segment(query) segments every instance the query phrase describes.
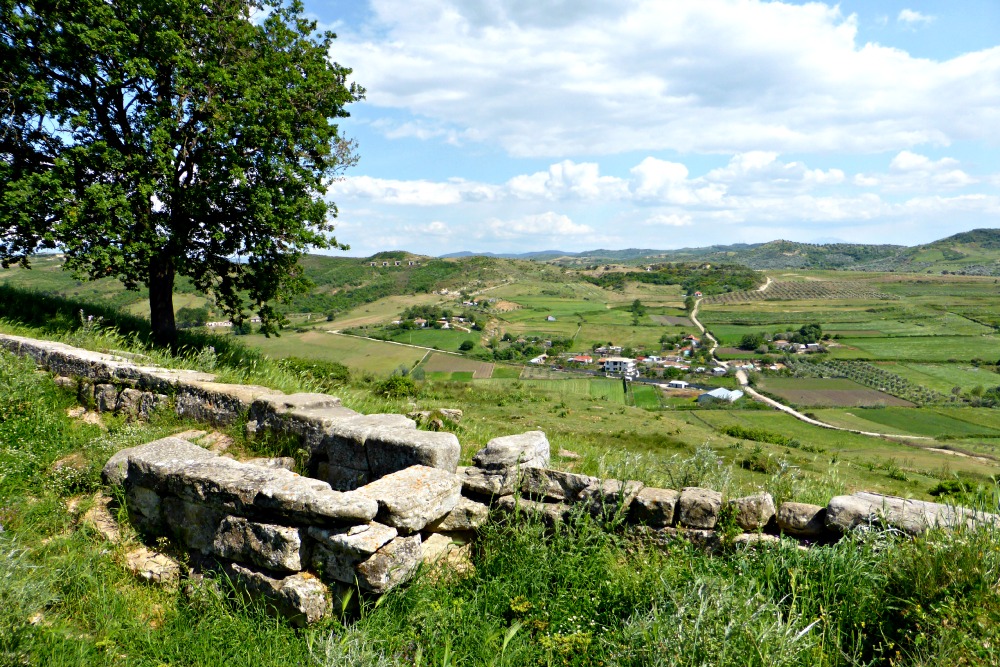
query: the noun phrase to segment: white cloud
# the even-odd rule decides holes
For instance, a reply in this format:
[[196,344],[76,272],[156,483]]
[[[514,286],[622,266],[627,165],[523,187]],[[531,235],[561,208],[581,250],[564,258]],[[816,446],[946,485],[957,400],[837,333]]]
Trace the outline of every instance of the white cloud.
[[683,227],[693,225],[693,220],[691,216],[687,214],[677,213],[668,213],[666,214],[657,214],[646,219],[642,224],[654,226]]
[[423,180],[402,180],[375,178],[367,176],[351,176],[330,184],[328,194],[335,200],[346,198],[369,199],[391,204],[417,206],[436,206],[456,204],[461,202],[491,199],[496,196],[496,188],[490,185],[457,179],[441,182],[435,182]]
[[[519,156],[566,156],[666,150],[727,153],[832,151],[880,152],[955,141],[1000,141],[1000,46],[938,62],[872,43],[858,44],[857,18],[822,2],[799,4],[758,0],[703,0],[683,3],[643,0],[531,3],[521,0],[469,3],[462,0],[372,0],[374,23],[356,32],[342,30],[331,55],[355,69],[355,78],[368,88],[368,105],[408,111],[417,120],[385,125],[387,134],[446,139],[453,143],[484,142]],[[911,10],[902,10],[898,20],[911,24],[932,18]]]
[[926,15],[918,11],[907,8],[903,8],[897,16],[897,22],[906,24],[912,26],[916,24],[927,24],[932,22],[935,20],[935,16]]
[[594,230],[589,226],[575,223],[566,215],[549,211],[541,214],[526,215],[520,218],[503,220],[496,218],[487,221],[487,228],[490,236],[500,239],[511,239],[523,237],[559,237],[577,235],[592,235]]
[[508,181],[507,189],[514,197],[527,198],[543,197],[552,200],[575,198],[587,200],[600,199],[604,200],[621,198],[627,195],[627,184],[620,179],[600,175],[597,163],[577,163],[567,160],[550,166],[548,171],[516,176]]

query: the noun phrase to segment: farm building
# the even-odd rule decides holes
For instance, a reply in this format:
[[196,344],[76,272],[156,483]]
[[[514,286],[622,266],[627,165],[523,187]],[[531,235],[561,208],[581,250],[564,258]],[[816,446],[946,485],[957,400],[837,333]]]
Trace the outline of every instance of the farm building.
[[593,363],[593,357],[586,355],[579,355],[571,357],[567,360],[570,363],[589,364]]
[[530,360],[529,363],[537,365],[543,365],[547,359],[547,355],[543,354]]
[[548,317],[547,315],[546,321],[552,322],[556,321],[556,319],[553,315],[549,315]]
[[621,373],[628,374],[633,374],[635,371],[635,360],[630,358],[622,357],[608,357],[598,361],[605,373],[612,373],[617,374]]
[[716,366],[712,370],[713,375],[719,376],[726,375],[727,369],[721,366]]
[[724,388],[718,388],[702,394],[698,396],[697,401],[700,404],[706,404],[718,401],[726,401],[731,403],[743,397],[744,393],[739,390],[728,390]]
[[699,337],[693,335],[689,335],[682,340],[689,342],[691,346],[695,348],[699,347],[701,342]]
[[666,386],[672,389],[686,389],[690,386],[688,382],[683,381],[679,380],[673,380],[668,382]]

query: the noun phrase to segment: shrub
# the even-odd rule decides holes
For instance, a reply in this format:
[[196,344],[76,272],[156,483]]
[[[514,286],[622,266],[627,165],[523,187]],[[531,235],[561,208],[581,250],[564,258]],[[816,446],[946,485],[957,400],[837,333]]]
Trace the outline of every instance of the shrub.
[[414,396],[419,393],[419,389],[415,381],[408,375],[393,375],[376,383],[373,389],[375,393],[390,398],[401,398]]

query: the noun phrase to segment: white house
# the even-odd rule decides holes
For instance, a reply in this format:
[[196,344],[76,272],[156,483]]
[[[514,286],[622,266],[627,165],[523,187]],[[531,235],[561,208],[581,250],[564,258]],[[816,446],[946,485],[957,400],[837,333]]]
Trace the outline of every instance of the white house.
[[716,366],[712,370],[713,375],[719,376],[726,375],[727,369],[721,366]]
[[541,365],[544,364],[548,355],[542,354],[530,360],[529,363],[537,365]]
[[718,388],[702,394],[698,396],[697,401],[702,404],[719,401],[734,402],[745,395],[741,390],[728,390],[724,388]]
[[689,387],[689,383],[684,381],[678,380],[673,380],[668,382],[666,386],[672,389],[686,389]]
[[636,368],[634,359],[622,357],[608,357],[601,360],[600,363],[605,373],[620,374],[630,375],[635,373]]

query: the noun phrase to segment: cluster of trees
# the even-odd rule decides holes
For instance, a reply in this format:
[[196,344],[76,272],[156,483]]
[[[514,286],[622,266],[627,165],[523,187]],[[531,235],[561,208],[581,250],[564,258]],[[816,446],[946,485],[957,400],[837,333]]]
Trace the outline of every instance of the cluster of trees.
[[653,271],[608,272],[596,277],[586,277],[587,281],[604,288],[623,289],[627,282],[636,282],[661,285],[680,285],[689,295],[699,291],[706,295],[752,289],[762,283],[761,274],[754,270],[746,267],[732,264],[712,265],[691,263],[671,263],[657,266]]
[[[812,323],[802,326],[797,331],[778,332],[773,335],[773,340],[786,340],[793,343],[804,344],[818,343],[825,337],[820,324]],[[770,340],[765,332],[752,332],[742,336],[738,348],[745,350],[761,350],[765,352],[771,349]]]
[[5,101],[0,120],[0,265],[29,265],[30,256],[43,249],[58,249],[65,254],[65,268],[90,279],[117,276],[128,290],[148,287],[152,335],[161,345],[177,343],[173,296],[176,280],[186,276],[237,324],[256,310],[265,332],[274,331],[281,318],[273,303],[308,289],[297,259],[310,248],[347,248],[332,237],[334,208],[326,199],[328,182],[357,160],[353,143],[340,136],[336,120],[347,116],[346,106],[362,98],[365,90],[347,81],[351,71],[329,58],[335,34],[319,31],[300,3],[281,0],[115,0],[77,0],[68,4],[21,0],[0,4],[0,86]]

